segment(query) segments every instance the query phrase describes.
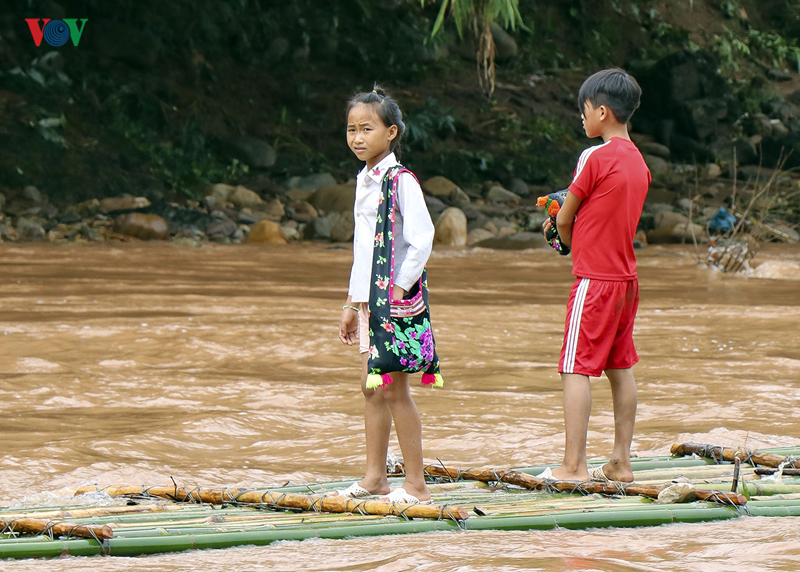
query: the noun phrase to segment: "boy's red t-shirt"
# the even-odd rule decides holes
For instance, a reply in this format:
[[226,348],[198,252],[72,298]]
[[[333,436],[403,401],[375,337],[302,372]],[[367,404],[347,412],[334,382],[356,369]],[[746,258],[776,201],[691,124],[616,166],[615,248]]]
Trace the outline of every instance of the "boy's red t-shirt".
[[573,181],[568,189],[582,201],[574,223],[571,249],[573,258],[573,274],[578,277],[614,281],[635,279],[637,275],[633,241],[651,180],[651,174],[639,150],[631,141],[615,137],[603,144],[586,149],[580,156]]

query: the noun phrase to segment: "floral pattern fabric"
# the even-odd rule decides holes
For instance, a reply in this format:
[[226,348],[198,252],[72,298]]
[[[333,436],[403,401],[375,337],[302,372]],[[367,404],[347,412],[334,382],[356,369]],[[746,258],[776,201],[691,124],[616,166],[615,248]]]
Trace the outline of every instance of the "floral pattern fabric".
[[388,374],[394,372],[423,373],[422,384],[440,386],[444,383],[439,371],[439,359],[436,352],[428,305],[427,275],[425,268],[417,284],[408,292],[412,297],[399,301],[391,300],[394,281],[394,228],[397,185],[400,173],[413,173],[398,165],[387,170],[382,183],[382,194],[379,203],[373,251],[373,278],[370,289],[369,308],[369,331],[370,339],[367,387],[374,388],[385,386],[393,380]]

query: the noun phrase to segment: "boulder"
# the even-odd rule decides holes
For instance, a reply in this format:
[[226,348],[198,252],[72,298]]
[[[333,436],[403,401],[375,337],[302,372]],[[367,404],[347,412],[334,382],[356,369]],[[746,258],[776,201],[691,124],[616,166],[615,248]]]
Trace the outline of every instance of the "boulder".
[[30,185],[25,186],[22,192],[22,197],[36,204],[40,204],[44,203],[48,200],[43,193],[37,189],[37,187]]
[[[291,177],[284,183],[284,187],[295,190],[299,190],[309,192],[315,191],[323,187],[329,187],[338,185],[335,179],[330,173],[321,173],[305,176],[297,176]],[[299,196],[290,198],[299,198],[307,200],[308,196]]]
[[687,197],[683,197],[678,200],[677,205],[682,211],[690,213],[694,216],[700,213],[700,209],[699,205]]
[[[291,216],[292,219],[298,222],[307,222],[318,216],[318,211],[312,204],[304,200],[296,200],[289,204],[289,208],[294,212]],[[345,212],[352,212],[352,210]]]
[[100,202],[96,199],[92,199],[79,203],[74,206],[74,211],[80,216],[84,218],[90,218],[94,216],[99,212],[100,208]]
[[767,77],[771,80],[777,82],[787,82],[792,81],[793,77],[793,73],[788,70],[780,68],[770,68],[767,72]]
[[443,201],[432,195],[425,194],[424,198],[427,208],[432,217],[432,218],[436,218],[448,207]]
[[343,212],[334,225],[331,231],[330,236],[331,240],[335,242],[348,242],[352,241],[354,234],[354,219],[352,210]]
[[706,232],[704,227],[693,223],[680,223],[672,226],[667,225],[651,230],[646,233],[646,239],[649,244],[682,243],[690,243],[695,239],[699,242],[707,242]]
[[468,232],[467,239],[467,245],[472,246],[480,242],[493,237],[494,235],[489,231],[482,228],[476,228]]
[[[225,203],[229,202],[228,198],[233,193],[236,188],[235,186],[220,183],[209,185],[205,190],[206,204],[210,207],[222,205]],[[210,197],[214,201],[209,201]]]
[[770,119],[771,131],[771,136],[776,139],[781,140],[788,135],[789,135],[790,131],[786,125],[778,119]]
[[495,45],[495,59],[498,61],[502,61],[507,60],[516,56],[518,52],[518,45],[514,38],[504,29],[498,24],[492,21],[491,28],[491,32]]
[[644,142],[637,145],[641,153],[660,157],[667,160],[670,159],[671,153],[669,147],[655,142]]
[[247,242],[252,243],[279,244],[286,244],[288,241],[281,231],[281,226],[276,222],[268,220],[262,220],[250,227],[250,232],[248,236]]
[[339,217],[334,212],[334,216],[318,217],[310,221],[304,228],[304,236],[306,239],[327,240],[331,240],[332,231]]
[[764,137],[772,135],[773,127],[770,119],[765,113],[756,113],[751,116],[749,116],[745,122],[745,127],[749,135],[760,135]]
[[113,227],[113,231],[119,234],[135,237],[144,240],[169,240],[169,227],[167,221],[156,214],[134,213],[123,214],[116,218]]
[[280,200],[276,198],[270,201],[264,205],[261,209],[266,215],[269,218],[273,220],[279,221],[285,216],[286,212],[284,206]]
[[669,164],[666,160],[661,157],[653,155],[643,155],[645,161],[652,174],[659,173],[664,173],[669,171]]
[[236,208],[255,207],[264,203],[263,199],[255,192],[240,185],[234,188],[232,192],[228,196],[228,202],[233,203]]
[[150,206],[151,202],[145,197],[122,196],[124,197],[115,197],[105,198],[99,201],[99,210],[104,213],[111,213],[119,211],[127,211],[146,208]]
[[709,163],[706,167],[704,171],[705,177],[711,179],[720,177],[722,173],[722,169],[718,164],[714,163]]
[[231,138],[226,141],[227,147],[230,155],[253,168],[262,169],[270,168],[275,164],[276,158],[276,152],[268,143],[258,138],[246,136],[239,136]]
[[237,213],[234,221],[240,224],[251,225],[257,223],[262,217],[249,211],[249,209],[244,209]]
[[506,228],[516,229],[516,225],[512,222],[508,220],[499,217],[495,217],[491,219],[491,220],[498,232],[503,229]]
[[673,202],[676,196],[675,193],[664,187],[650,185],[652,186],[648,191],[644,204],[648,206],[656,203],[669,205]]
[[521,198],[520,196],[500,186],[493,186],[486,192],[486,200],[497,203],[518,202]]
[[439,244],[454,246],[465,246],[467,243],[467,219],[465,213],[456,207],[451,207],[444,210],[435,222],[435,242]]
[[235,234],[238,229],[237,224],[229,219],[226,218],[218,220],[207,225],[205,232],[209,239],[214,240],[231,237]]
[[39,223],[24,217],[20,217],[17,221],[16,228],[16,237],[18,241],[23,242],[39,241],[43,239],[45,235],[45,232],[43,228]]
[[546,241],[542,232],[520,232],[512,235],[492,237],[475,244],[476,247],[488,248],[506,250],[521,250],[548,246]]
[[467,205],[471,202],[470,198],[461,188],[455,187],[451,192],[448,198],[451,204],[458,207],[463,207]]
[[430,195],[445,197],[449,197],[455,188],[461,190],[457,185],[448,179],[442,176],[435,176],[423,182],[421,186],[424,192]]
[[313,194],[313,190],[306,190],[294,188],[295,189],[291,189],[285,193],[285,196],[292,201],[307,201],[309,197]]
[[475,229],[484,229],[485,226],[490,219],[478,211],[474,211],[477,216],[471,217],[472,212],[465,212],[468,220],[468,231],[470,232]]
[[669,227],[673,227],[678,224],[682,224],[687,225],[690,221],[686,216],[680,213],[672,211],[670,206],[668,210],[663,208],[656,213],[654,218],[655,228]]
[[542,212],[535,212],[528,215],[526,223],[526,229],[530,231],[537,232],[542,232],[543,224],[549,217],[546,213]]
[[340,213],[353,210],[355,198],[355,185],[347,183],[343,184],[323,187],[318,189],[309,197],[309,201],[316,209],[321,210],[326,213]]
[[280,227],[280,234],[288,241],[298,240],[300,238],[300,234],[296,227],[285,225]]
[[513,178],[510,182],[508,186],[508,190],[516,194],[521,197],[526,197],[530,196],[530,189],[526,182],[521,179],[517,178]]

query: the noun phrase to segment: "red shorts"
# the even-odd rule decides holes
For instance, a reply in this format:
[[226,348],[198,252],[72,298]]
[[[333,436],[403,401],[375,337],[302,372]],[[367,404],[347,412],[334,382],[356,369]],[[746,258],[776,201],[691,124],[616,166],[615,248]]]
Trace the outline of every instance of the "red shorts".
[[559,363],[559,372],[599,377],[605,369],[625,369],[633,366],[639,359],[633,341],[633,328],[639,300],[638,280],[620,281],[608,281],[584,278],[578,278],[573,285],[568,303],[564,342]]

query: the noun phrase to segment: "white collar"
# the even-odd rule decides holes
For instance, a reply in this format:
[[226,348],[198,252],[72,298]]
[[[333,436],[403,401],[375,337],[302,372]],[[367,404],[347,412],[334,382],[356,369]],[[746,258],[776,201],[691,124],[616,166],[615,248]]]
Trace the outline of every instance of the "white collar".
[[376,165],[372,169],[368,170],[365,166],[359,175],[364,178],[368,176],[377,183],[381,183],[386,172],[389,168],[398,164],[395,154],[391,152]]

